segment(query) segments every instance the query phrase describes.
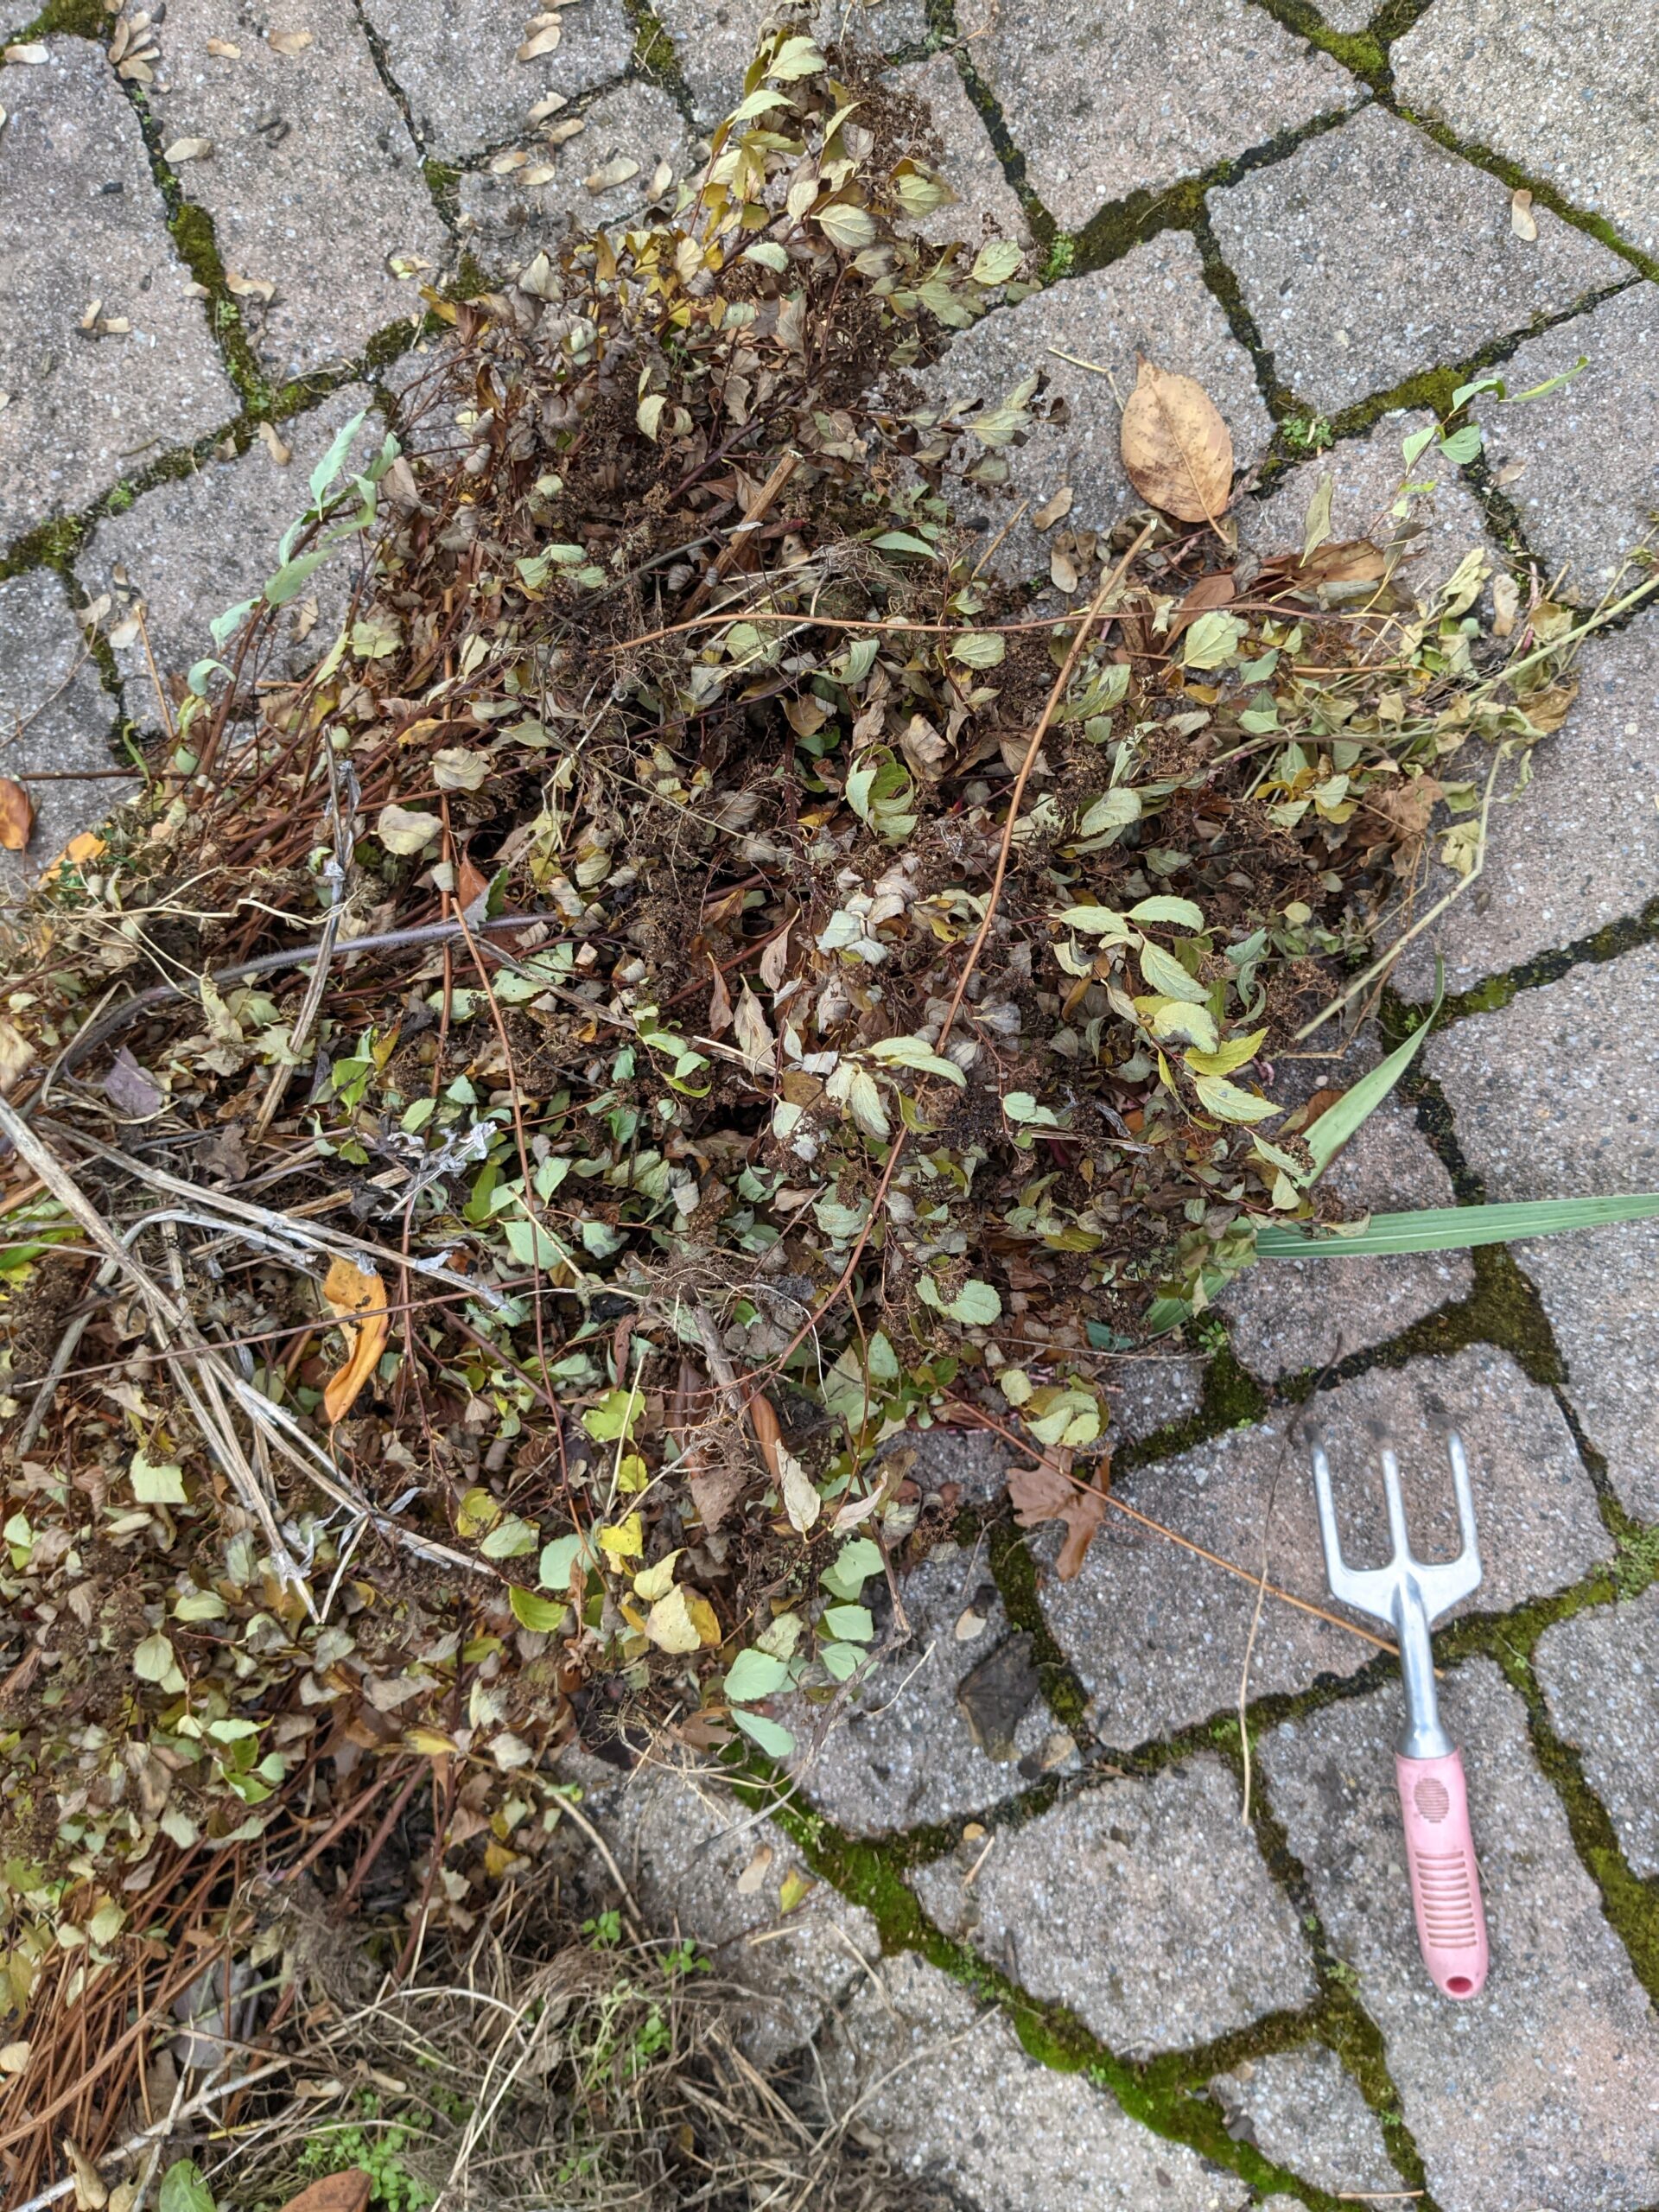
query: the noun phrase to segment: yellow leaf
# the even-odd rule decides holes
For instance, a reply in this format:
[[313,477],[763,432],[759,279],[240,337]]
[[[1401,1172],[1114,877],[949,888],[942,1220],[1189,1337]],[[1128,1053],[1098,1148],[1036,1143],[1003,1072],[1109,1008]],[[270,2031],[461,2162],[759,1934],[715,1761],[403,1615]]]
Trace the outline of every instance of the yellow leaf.
[[[341,1321],[347,1350],[346,1362],[326,1383],[323,1411],[330,1426],[343,1419],[376,1366],[388,1338],[387,1295],[378,1274],[360,1269],[345,1258],[336,1258],[331,1264],[323,1284],[323,1294],[336,1319]],[[365,1317],[359,1325],[346,1318],[353,1314]]]
[[597,1532],[596,1541],[609,1560],[613,1568],[620,1568],[624,1559],[641,1556],[643,1546],[642,1516],[634,1511],[620,1522],[601,1527]]
[[682,1553],[677,1548],[662,1560],[636,1573],[633,1584],[635,1595],[648,1604],[664,1597],[673,1586],[675,1563]]
[[661,1649],[672,1653],[689,1653],[719,1643],[721,1637],[720,1625],[708,1600],[699,1593],[676,1586],[653,1605],[645,1624],[646,1636]]
[[405,1729],[403,1740],[406,1748],[429,1757],[442,1757],[454,1754],[458,1748],[452,1738],[438,1729],[416,1725]]
[[21,853],[28,844],[34,826],[34,807],[29,793],[22,785],[9,778],[0,778],[0,848]]
[[810,1878],[798,1871],[792,1871],[785,1876],[779,1887],[779,1902],[780,1911],[786,1914],[795,1909],[814,1886]]

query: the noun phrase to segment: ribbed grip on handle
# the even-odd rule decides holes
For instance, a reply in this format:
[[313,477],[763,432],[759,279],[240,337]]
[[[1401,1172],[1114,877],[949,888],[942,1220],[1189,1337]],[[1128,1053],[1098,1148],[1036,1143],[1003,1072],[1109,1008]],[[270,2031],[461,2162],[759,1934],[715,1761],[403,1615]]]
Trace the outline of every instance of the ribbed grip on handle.
[[1484,1986],[1489,1966],[1488,1940],[1460,1752],[1429,1759],[1396,1756],[1396,1775],[1402,1813],[1408,1862],[1421,1954],[1433,1980],[1442,1993],[1459,2000],[1474,1996]]

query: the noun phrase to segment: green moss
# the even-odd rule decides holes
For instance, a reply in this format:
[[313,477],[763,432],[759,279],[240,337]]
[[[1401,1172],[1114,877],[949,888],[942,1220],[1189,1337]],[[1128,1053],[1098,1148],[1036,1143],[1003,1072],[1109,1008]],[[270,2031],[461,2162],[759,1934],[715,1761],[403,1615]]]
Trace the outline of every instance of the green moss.
[[100,0],[48,0],[31,21],[5,36],[3,42],[7,45],[41,41],[54,35],[72,35],[106,44],[111,22]]
[[429,157],[423,160],[421,166],[429,194],[441,219],[448,228],[454,229],[459,219],[459,186],[461,172],[459,166]]
[[988,1552],[992,1575],[1011,1624],[1033,1636],[1033,1656],[1046,1702],[1059,1724],[1077,1736],[1086,1728],[1087,1694],[1058,1645],[1043,1614],[1038,1596],[1036,1566],[1022,1533],[1004,1522],[990,1530]]
[[1442,1024],[1505,1007],[1522,991],[1561,980],[1578,965],[1601,964],[1659,939],[1659,899],[1650,899],[1637,914],[1622,918],[1567,944],[1540,954],[1446,1001],[1440,1015]]
[[0,582],[43,565],[67,569],[78,552],[87,526],[81,518],[61,518],[41,524],[21,537],[0,557]]

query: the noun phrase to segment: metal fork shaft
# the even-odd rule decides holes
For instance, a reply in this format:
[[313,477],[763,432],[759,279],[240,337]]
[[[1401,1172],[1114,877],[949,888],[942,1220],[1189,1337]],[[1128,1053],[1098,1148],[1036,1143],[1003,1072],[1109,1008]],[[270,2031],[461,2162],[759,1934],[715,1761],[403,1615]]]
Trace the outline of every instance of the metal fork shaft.
[[1446,1758],[1455,1747],[1440,1720],[1427,1610],[1414,1577],[1407,1573],[1398,1584],[1394,1604],[1393,1622],[1398,1639],[1406,1703],[1406,1721],[1396,1746],[1402,1756],[1414,1760]]

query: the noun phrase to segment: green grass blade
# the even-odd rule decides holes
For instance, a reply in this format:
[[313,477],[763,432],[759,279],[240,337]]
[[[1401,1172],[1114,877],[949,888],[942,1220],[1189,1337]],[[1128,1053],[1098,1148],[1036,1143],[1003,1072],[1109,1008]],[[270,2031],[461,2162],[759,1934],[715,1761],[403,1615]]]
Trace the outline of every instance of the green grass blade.
[[1334,1155],[1393,1090],[1432,1031],[1444,996],[1444,964],[1436,958],[1436,992],[1427,1016],[1408,1040],[1393,1052],[1325,1111],[1306,1131],[1305,1141],[1314,1162],[1314,1177],[1322,1173]]
[[1659,1215],[1659,1192],[1430,1209],[1375,1216],[1363,1230],[1351,1236],[1289,1226],[1265,1225],[1256,1232],[1258,1258],[1344,1257],[1458,1249],[1609,1225]]

